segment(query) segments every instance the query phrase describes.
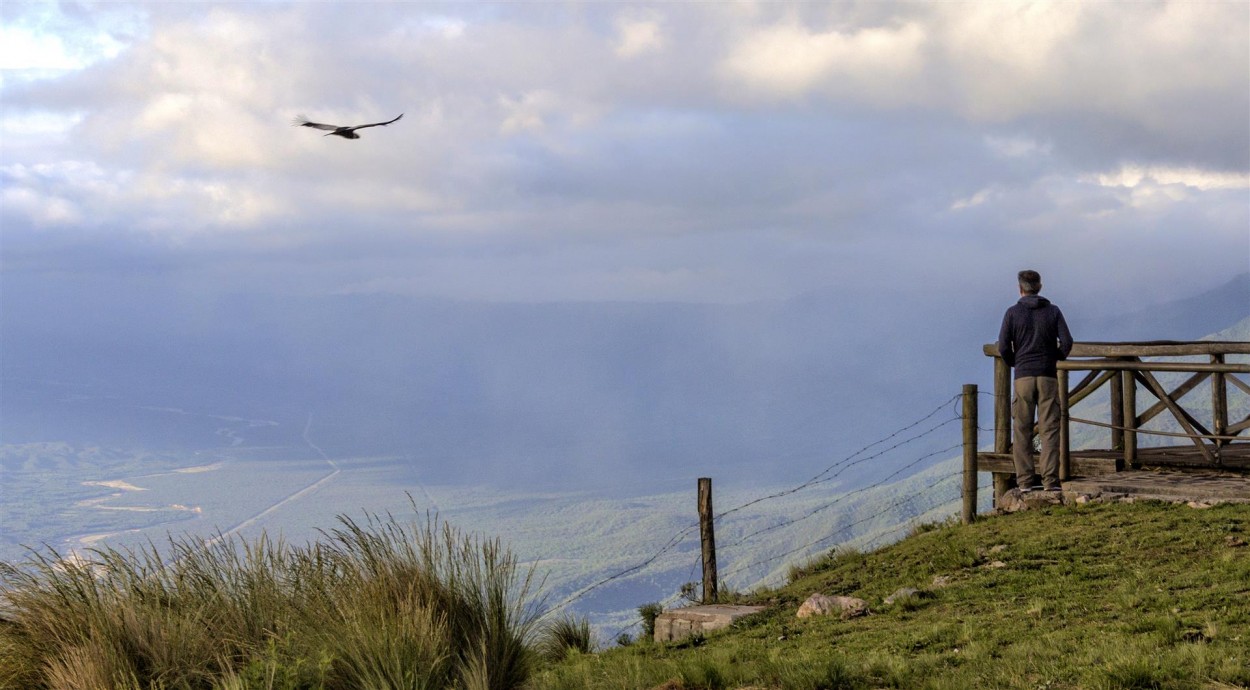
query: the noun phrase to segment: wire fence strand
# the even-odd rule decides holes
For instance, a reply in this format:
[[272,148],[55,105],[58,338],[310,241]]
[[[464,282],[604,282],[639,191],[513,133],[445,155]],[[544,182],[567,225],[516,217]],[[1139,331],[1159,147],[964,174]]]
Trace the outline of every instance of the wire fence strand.
[[962,477],[962,472],[956,472],[938,479],[919,493],[906,496],[895,501],[882,510],[843,526],[839,528],[833,533],[777,555],[771,556],[731,570],[725,574],[726,579],[738,573],[788,557],[805,550],[828,542],[854,527],[878,518],[889,513],[906,502],[914,500],[919,496],[931,491],[939,485],[950,480]]
[[[715,515],[714,523],[754,506],[794,494],[808,488],[834,481],[847,470],[887,454],[931,435],[962,418],[958,405],[962,393],[947,399],[916,420],[834,462],[809,479],[793,487],[753,499]],[[658,549],[642,561],[601,578],[569,595],[546,611],[544,615],[549,615],[568,607],[601,587],[626,577],[640,573],[657,562],[663,556],[685,542],[700,527],[697,521],[677,531]],[[957,445],[925,454],[895,469],[891,474],[869,485],[844,494],[804,515],[748,534],[729,544],[724,548],[734,548],[759,535],[798,523],[833,507],[850,497],[879,488],[905,472],[938,455],[953,451],[961,446]],[[953,416],[945,419],[874,453],[864,454],[921,426],[954,404]],[[885,511],[845,526],[844,530],[880,516],[902,503],[897,501]],[[814,546],[810,543],[764,562],[775,560]],[[926,488],[922,493],[929,491],[938,484],[952,477],[945,477]],[[697,561],[691,570],[692,575],[702,561]],[[729,577],[744,569],[740,568],[725,575]],[[636,625],[636,623],[618,632],[622,633]],[[826,541],[836,534],[817,541]],[[756,567],[761,562],[746,567]]]
[[856,457],[876,446],[886,442],[920,425],[942,411],[949,404],[961,396],[956,396],[944,401],[930,412],[919,419],[899,429],[885,437],[869,444],[830,465],[810,479],[792,488],[755,499],[725,511],[715,517],[719,519],[757,504],[774,499],[790,495],[821,482],[824,477],[834,470],[841,468],[839,472],[849,467],[879,456],[884,453],[897,448],[924,435],[922,434],[895,445],[879,453],[851,463]]
[[839,496],[828,503],[812,510],[800,517],[757,530],[740,538],[731,544],[727,545],[727,549],[738,546],[755,537],[768,532],[790,526],[837,506],[842,502],[856,495],[874,490],[890,482],[890,480],[911,469],[928,459],[960,448],[962,444],[958,444],[947,448],[927,454],[898,469],[888,476],[871,485],[859,488]]

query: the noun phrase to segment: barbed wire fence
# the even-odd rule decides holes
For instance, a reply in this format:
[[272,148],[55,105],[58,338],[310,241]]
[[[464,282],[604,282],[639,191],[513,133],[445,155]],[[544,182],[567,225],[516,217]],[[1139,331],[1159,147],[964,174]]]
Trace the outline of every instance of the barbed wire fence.
[[[925,486],[886,503],[878,510],[847,523],[834,525],[821,536],[785,550],[745,563],[737,564],[722,576],[727,579],[779,561],[811,557],[813,551],[834,545],[858,527],[904,510],[911,518],[873,533],[873,541],[879,541],[902,530],[915,526],[917,519],[955,501],[938,495],[946,483],[963,478],[963,468],[935,477]],[[809,488],[837,480],[846,471],[924,438],[964,418],[959,403],[964,394],[958,394],[944,401],[927,414],[847,456],[836,461],[808,480],[792,487],[756,498],[714,515],[712,521],[714,525],[735,514],[757,505],[792,495]],[[891,473],[872,483],[836,496],[828,502],[804,513],[742,535],[721,548],[735,549],[763,535],[788,528],[839,506],[859,495],[870,494],[931,459],[963,447],[962,443],[921,455],[908,462],[894,465]],[[663,556],[681,545],[699,529],[699,522],[695,521],[678,531],[655,553],[640,563],[603,578],[571,595],[552,610],[563,609],[598,588],[652,566]],[[1072,417],[1071,422],[1091,427],[1116,430],[1151,436],[1223,441],[1238,440],[1243,437],[1227,434],[1199,433],[1190,431],[1186,433],[1109,423],[1103,421]],[[997,403],[1013,397],[1010,392],[1003,394],[979,389],[976,395],[988,397]],[[687,591],[679,591],[664,599],[661,605],[668,606],[686,597]],[[907,435],[934,419],[948,406],[952,408],[950,416],[929,424],[923,430]],[[999,430],[982,427],[978,419],[970,422],[977,430],[997,434]],[[642,621],[638,620],[617,631],[614,638],[638,626]],[[701,564],[701,554],[696,554],[687,582]],[[869,452],[896,439],[894,443],[874,452]],[[979,485],[978,492],[993,485]],[[921,509],[921,501],[927,501],[928,506]],[[791,450],[790,456],[803,451]]]
[[[847,471],[927,438],[963,419],[959,404],[963,394],[958,394],[944,400],[919,418],[835,461],[807,480],[794,486],[746,501],[713,515],[713,525],[720,524],[727,518],[750,508],[838,480]],[[925,515],[959,500],[940,495],[945,485],[962,477],[961,468],[936,478],[920,489],[885,503],[877,510],[845,524],[839,524],[817,538],[808,540],[799,546],[746,563],[736,565],[722,575],[724,580],[785,559],[810,557],[813,550],[835,545],[856,528],[904,510],[911,516]],[[910,471],[921,471],[926,461],[957,450],[963,445],[958,444],[925,453],[904,462],[890,464],[892,471],[871,483],[839,495],[828,502],[795,516],[737,537],[721,548],[736,549],[764,535],[791,527],[899,480]],[[647,570],[699,532],[699,521],[695,519],[675,532],[657,549],[637,562],[602,577],[570,594],[546,611],[545,615],[554,615],[603,587]],[[915,526],[915,517],[875,533],[875,541]],[[659,603],[666,608],[690,597],[689,589],[672,594]],[[616,639],[643,623],[640,618],[616,631],[611,639]],[[687,582],[701,564],[701,555],[696,553]]]
[[[892,501],[876,512],[839,526],[832,532],[787,551],[737,566],[724,574],[725,579],[740,573],[748,572],[757,567],[792,557],[799,559],[811,557],[812,553],[798,554],[814,549],[823,548],[838,541],[857,527],[892,514],[898,509],[910,503],[913,510],[908,512],[915,517],[873,534],[874,542],[881,542],[886,537],[917,526],[917,518],[954,501],[949,499],[939,498],[929,501],[929,505],[921,509],[915,509],[919,500],[929,497],[940,486],[954,480],[962,479],[962,471],[956,471],[942,476],[924,487],[920,492],[907,495]],[[686,592],[678,591],[660,602],[661,607],[666,608],[687,598]],[[610,639],[616,639],[641,624],[640,619],[614,632]],[[687,580],[693,577],[693,573],[701,564],[701,558],[696,558]],[[978,489],[989,489],[993,484],[983,484]]]

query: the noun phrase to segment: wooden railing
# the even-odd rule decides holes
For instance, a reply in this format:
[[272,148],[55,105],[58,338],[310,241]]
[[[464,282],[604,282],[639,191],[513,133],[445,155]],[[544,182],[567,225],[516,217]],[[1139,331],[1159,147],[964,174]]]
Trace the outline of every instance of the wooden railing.
[[[1250,342],[1163,342],[1120,343],[1076,342],[1068,359],[1058,364],[1060,408],[1060,478],[1149,465],[1173,465],[1250,470],[1250,418],[1230,420],[1229,395],[1232,388],[1250,395],[1250,385],[1237,376],[1250,374],[1250,363],[1229,361],[1230,356],[1250,355]],[[1011,460],[1013,386],[1010,368],[999,355],[996,344],[986,344],[983,353],[994,359],[994,444],[992,452],[965,451],[966,463],[974,471],[993,471],[995,497],[999,497],[1014,484],[1014,467]],[[1071,425],[1075,423],[1107,428],[1111,439],[1107,449],[1083,449],[1074,455],[1071,446]],[[1073,417],[1072,408],[1105,386],[1109,389],[1109,422]],[[1210,380],[1210,414],[1200,415],[1185,407],[1185,396]],[[1145,449],[1139,446],[1139,434],[1185,439],[1180,446]],[[1144,430],[1144,425],[1164,414],[1170,414],[1182,431]],[[1187,373],[1191,375],[1169,391],[1155,375],[1160,372]],[[1142,391],[1156,399],[1150,407],[1139,411],[1138,396]],[[1084,377],[1071,386],[1072,372],[1084,372]],[[975,428],[971,441],[976,449]],[[970,440],[965,429],[965,445]]]

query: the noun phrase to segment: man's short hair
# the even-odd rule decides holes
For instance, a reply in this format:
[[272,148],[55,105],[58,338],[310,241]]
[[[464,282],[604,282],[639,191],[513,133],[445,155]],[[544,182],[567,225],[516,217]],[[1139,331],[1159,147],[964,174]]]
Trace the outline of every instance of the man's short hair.
[[1018,281],[1020,290],[1028,294],[1038,294],[1042,286],[1040,274],[1036,271],[1032,270],[1023,270],[1018,273]]

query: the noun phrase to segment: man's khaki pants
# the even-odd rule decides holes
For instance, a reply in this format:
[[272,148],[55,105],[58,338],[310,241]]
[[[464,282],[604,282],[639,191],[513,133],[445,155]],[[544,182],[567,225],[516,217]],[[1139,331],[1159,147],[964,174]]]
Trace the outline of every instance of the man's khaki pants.
[[1059,434],[1060,414],[1058,398],[1058,380],[1053,377],[1023,377],[1014,380],[1015,396],[1012,403],[1013,425],[1013,457],[1016,473],[1017,483],[1022,489],[1035,488],[1039,485],[1033,458],[1034,413],[1037,413],[1037,425],[1041,443],[1040,464],[1042,484],[1045,488],[1059,488]]

